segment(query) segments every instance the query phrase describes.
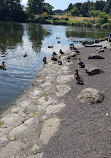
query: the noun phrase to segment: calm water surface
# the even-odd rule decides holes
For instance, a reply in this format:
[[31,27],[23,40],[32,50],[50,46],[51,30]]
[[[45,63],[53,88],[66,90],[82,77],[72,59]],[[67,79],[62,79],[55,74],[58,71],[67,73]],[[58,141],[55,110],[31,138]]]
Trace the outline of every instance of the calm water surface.
[[[64,51],[68,50],[69,48],[69,44],[73,42],[74,41],[78,41],[80,42],[74,42],[75,46],[77,46],[82,45],[80,41],[84,40],[89,40],[99,38],[103,38],[107,36],[108,36],[109,32],[105,30],[98,30],[85,28],[81,28],[62,26],[44,25],[32,24],[10,23],[0,22],[0,64],[4,61],[5,61],[6,69],[5,71],[0,69],[0,114],[10,106],[12,102],[16,100],[18,98],[24,93],[27,88],[30,88],[33,82],[36,77],[37,73],[43,65],[42,59],[45,55],[47,58],[51,57],[53,51],[57,52],[58,53],[60,48]],[[57,41],[56,37],[60,37],[61,44],[57,44],[58,39]],[[23,56],[25,52],[29,55],[25,58]],[[48,48],[48,45],[53,45],[53,48],[51,49]]]

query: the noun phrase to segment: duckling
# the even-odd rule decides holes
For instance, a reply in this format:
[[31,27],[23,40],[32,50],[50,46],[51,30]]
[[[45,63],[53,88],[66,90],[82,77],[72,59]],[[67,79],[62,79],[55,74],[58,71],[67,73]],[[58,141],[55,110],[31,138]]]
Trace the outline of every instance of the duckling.
[[27,53],[26,52],[23,56],[23,57],[27,57]]
[[60,54],[64,54],[64,53],[60,48],[59,52]]
[[0,65],[0,69],[5,69],[5,64],[4,63],[6,62],[2,62],[2,65]]
[[78,70],[75,70],[74,78],[76,79],[76,83],[79,84],[84,85],[84,83],[81,76],[79,75]]
[[78,61],[79,66],[80,64],[80,68],[85,68],[85,65],[83,61],[79,58]]
[[44,64],[47,64],[47,60],[45,56],[43,59]]

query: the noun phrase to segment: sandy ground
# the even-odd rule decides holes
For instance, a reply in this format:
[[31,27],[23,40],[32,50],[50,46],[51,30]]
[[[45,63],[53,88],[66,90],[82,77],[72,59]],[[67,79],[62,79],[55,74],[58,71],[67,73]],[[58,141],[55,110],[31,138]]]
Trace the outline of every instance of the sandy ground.
[[[99,67],[105,72],[91,77],[87,75],[84,69],[78,67],[77,59],[71,62],[67,62],[66,57],[72,52],[68,52],[62,56],[63,65],[54,64],[50,62],[42,68],[38,75],[33,88],[28,90],[26,94],[19,99],[17,101],[8,112],[3,115],[0,122],[0,158],[87,158],[111,158],[111,127],[110,123],[111,117],[111,105],[110,107],[111,99],[110,77],[111,75],[111,52],[109,49],[111,48],[110,44],[106,41],[101,44],[108,46],[106,47],[109,48],[104,50],[106,51],[99,54],[105,58],[100,60],[94,59],[88,60],[88,56],[95,53],[95,47],[79,48],[81,54],[76,57],[81,58],[85,63],[89,63]],[[83,89],[89,87],[94,88],[99,90],[103,92],[105,97],[103,102],[98,104],[90,104],[82,103],[77,100],[77,96]],[[84,85],[79,85],[75,83],[74,78],[74,70],[77,68],[84,81]]]

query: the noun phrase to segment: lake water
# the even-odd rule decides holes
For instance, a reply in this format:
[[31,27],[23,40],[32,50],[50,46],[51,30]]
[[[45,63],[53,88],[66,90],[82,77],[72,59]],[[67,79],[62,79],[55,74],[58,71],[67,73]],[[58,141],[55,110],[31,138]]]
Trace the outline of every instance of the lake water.
[[[24,94],[25,90],[31,87],[36,77],[37,73],[43,65],[42,59],[45,55],[47,58],[51,57],[53,51],[57,52],[57,54],[61,48],[63,51],[67,51],[69,48],[69,44],[74,42],[75,41],[79,41],[74,43],[76,47],[77,46],[80,46],[82,40],[89,40],[94,39],[103,38],[109,35],[109,32],[105,30],[100,30],[85,28],[61,26],[48,25],[30,24],[12,23],[0,22],[0,66],[3,60],[4,61],[6,66],[6,70],[4,70],[0,69],[0,114],[10,106],[12,102],[13,102],[17,99],[23,94]],[[27,57],[23,57],[24,53],[27,53]],[[49,45],[53,46],[53,48],[48,48]],[[59,38],[61,39],[56,39],[56,37],[61,37]],[[57,42],[59,40],[60,42],[58,45]]]

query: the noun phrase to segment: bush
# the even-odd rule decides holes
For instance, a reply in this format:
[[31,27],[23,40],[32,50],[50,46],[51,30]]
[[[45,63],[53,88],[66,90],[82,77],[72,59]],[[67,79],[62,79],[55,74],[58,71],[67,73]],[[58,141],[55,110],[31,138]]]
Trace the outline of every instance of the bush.
[[46,19],[44,22],[44,24],[52,24],[52,20],[50,20]]
[[104,29],[111,29],[111,23],[104,23],[101,27]]
[[97,28],[101,28],[101,24],[100,23],[96,23],[95,26]]

